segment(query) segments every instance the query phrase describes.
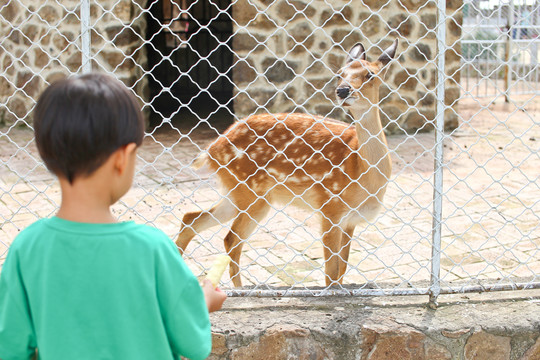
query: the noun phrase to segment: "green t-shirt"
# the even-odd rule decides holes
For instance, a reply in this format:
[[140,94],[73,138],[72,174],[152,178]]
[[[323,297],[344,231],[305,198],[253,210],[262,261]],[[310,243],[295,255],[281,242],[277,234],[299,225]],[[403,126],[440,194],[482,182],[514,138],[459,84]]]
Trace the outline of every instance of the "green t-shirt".
[[89,224],[72,222],[55,217],[37,221],[19,234],[11,246],[0,276],[0,360],[28,359],[38,347],[40,360],[108,359],[121,360],[178,359],[180,355],[193,359],[205,359],[212,349],[209,317],[202,290],[196,278],[185,264],[173,242],[162,232],[154,228],[129,222],[109,224]]

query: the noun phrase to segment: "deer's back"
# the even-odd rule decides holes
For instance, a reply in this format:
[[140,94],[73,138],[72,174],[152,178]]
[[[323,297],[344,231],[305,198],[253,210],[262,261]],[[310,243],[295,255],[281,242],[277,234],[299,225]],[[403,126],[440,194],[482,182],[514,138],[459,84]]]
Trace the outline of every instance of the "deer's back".
[[217,173],[227,188],[234,188],[238,182],[246,184],[251,190],[260,195],[289,198],[300,195],[304,197],[309,193],[317,194],[324,193],[340,193],[346,185],[359,178],[365,169],[357,152],[358,144],[354,125],[304,114],[265,114],[251,116],[234,124],[207,149],[211,166]]

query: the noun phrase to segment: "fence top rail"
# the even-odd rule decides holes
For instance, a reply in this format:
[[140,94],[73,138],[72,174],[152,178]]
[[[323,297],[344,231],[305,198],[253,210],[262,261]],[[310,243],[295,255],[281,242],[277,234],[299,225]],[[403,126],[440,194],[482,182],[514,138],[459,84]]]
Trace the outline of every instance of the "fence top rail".
[[[337,297],[387,296],[430,295],[430,287],[422,287],[420,288],[396,289],[333,289],[329,288],[321,289],[257,289],[227,289],[223,290],[228,296],[235,297],[243,297],[247,296],[254,297],[324,297],[328,296]],[[540,282],[530,282],[528,283],[501,284],[471,285],[467,286],[441,287],[439,294],[477,293],[499,291],[525,290],[540,289]]]

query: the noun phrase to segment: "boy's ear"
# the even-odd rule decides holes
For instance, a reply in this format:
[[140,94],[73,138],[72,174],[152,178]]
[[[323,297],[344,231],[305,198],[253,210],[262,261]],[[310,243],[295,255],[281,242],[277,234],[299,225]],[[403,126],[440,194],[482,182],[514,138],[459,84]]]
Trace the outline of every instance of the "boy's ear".
[[130,157],[136,150],[138,146],[134,143],[130,143],[121,147],[113,154],[114,158],[114,165],[115,169],[119,171],[120,175],[124,172],[129,162]]
[[134,143],[130,143],[125,146],[124,145],[125,151],[126,151],[128,155],[136,151],[137,147],[138,146]]

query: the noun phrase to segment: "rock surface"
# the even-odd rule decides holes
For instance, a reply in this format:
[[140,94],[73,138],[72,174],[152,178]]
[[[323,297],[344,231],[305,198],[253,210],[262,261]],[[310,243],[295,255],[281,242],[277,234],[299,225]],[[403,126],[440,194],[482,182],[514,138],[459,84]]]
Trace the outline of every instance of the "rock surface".
[[494,293],[441,296],[439,306],[435,311],[426,307],[427,297],[347,298],[308,298],[304,299],[288,298],[229,298],[223,311],[212,314],[214,346],[210,359],[270,359],[290,359],[383,360],[387,359],[436,360],[500,360],[540,360],[540,289],[505,293]]

